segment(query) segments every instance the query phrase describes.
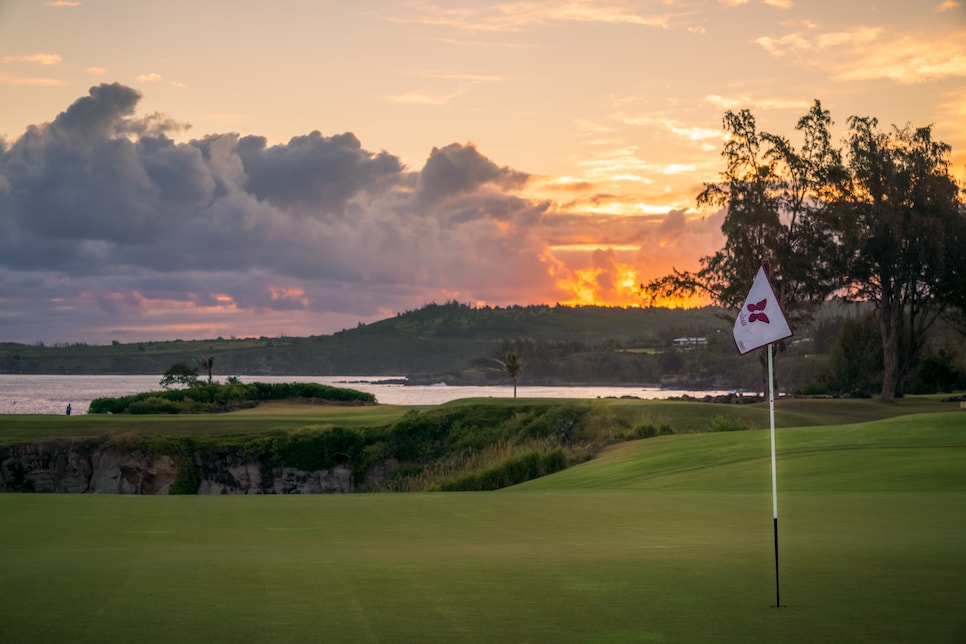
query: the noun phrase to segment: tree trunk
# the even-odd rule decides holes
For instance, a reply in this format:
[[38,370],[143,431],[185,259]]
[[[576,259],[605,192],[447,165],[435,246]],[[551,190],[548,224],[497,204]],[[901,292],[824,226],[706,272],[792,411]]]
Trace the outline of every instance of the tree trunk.
[[899,349],[902,306],[892,298],[884,298],[881,304],[882,308],[880,312],[880,329],[882,342],[883,360],[883,369],[882,388],[880,397],[883,402],[894,402],[899,372]]

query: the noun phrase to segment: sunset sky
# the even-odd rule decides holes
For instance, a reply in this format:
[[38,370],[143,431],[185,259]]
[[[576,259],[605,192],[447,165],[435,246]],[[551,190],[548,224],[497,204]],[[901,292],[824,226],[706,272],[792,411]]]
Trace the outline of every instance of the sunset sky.
[[798,140],[793,126],[816,98],[830,111],[840,140],[850,115],[877,117],[882,127],[933,124],[935,137],[953,146],[952,171],[961,184],[966,176],[966,10],[963,0],[759,0],[307,1],[0,0],[0,341],[62,343],[325,334],[451,299],[472,304],[638,304],[637,284],[676,268],[691,269],[722,245],[720,212],[698,210],[694,198],[720,171],[724,111],[750,108],[762,129]]

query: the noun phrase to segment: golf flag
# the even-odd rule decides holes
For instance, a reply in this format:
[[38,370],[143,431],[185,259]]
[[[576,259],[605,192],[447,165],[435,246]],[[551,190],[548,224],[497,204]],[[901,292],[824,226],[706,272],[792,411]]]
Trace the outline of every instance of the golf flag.
[[756,349],[792,336],[793,334],[780,303],[769,281],[766,266],[762,265],[758,271],[753,285],[735,323],[733,333],[735,343],[740,354],[745,354]]

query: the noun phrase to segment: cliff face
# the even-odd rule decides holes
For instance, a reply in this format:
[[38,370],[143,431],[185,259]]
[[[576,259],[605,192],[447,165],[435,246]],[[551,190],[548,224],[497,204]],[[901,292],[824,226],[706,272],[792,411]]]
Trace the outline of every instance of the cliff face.
[[[169,494],[179,475],[177,460],[169,455],[152,454],[141,448],[106,443],[98,445],[58,441],[0,447],[0,492],[155,494]],[[196,494],[302,494],[345,493],[353,491],[352,467],[346,464],[325,470],[307,471],[295,468],[271,466],[250,455],[246,456],[235,450],[220,449],[207,451],[196,451],[192,456],[198,483]]]

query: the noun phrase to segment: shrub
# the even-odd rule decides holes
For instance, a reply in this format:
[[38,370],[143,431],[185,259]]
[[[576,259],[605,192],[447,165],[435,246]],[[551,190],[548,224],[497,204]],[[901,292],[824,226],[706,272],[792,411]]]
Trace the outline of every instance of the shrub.
[[229,409],[250,401],[297,399],[310,399],[348,402],[375,403],[375,396],[370,393],[312,383],[254,383],[247,385],[236,383],[225,385],[201,385],[180,389],[141,393],[117,398],[99,398],[91,402],[89,413],[166,413],[199,413]]
[[154,436],[146,439],[146,446],[149,454],[154,456],[167,455],[173,459],[176,467],[176,477],[169,490],[170,495],[196,495],[200,486],[200,478],[194,456],[196,446],[190,438],[176,437]]
[[633,428],[630,438],[633,439],[639,439],[648,438],[660,435],[668,435],[674,433],[672,428],[667,424],[663,424],[659,427],[649,423],[642,423]]
[[562,448],[558,447],[545,453],[533,450],[512,456],[496,466],[480,472],[471,473],[456,477],[440,484],[438,490],[443,491],[477,491],[494,490],[520,483],[564,469],[567,465],[567,457]]
[[125,411],[131,414],[176,414],[181,412],[182,407],[179,403],[165,399],[159,396],[152,396],[141,400],[135,400],[128,405]]
[[718,414],[712,420],[706,427],[706,431],[713,432],[739,431],[748,430],[749,426],[743,421],[732,416],[726,416]]

